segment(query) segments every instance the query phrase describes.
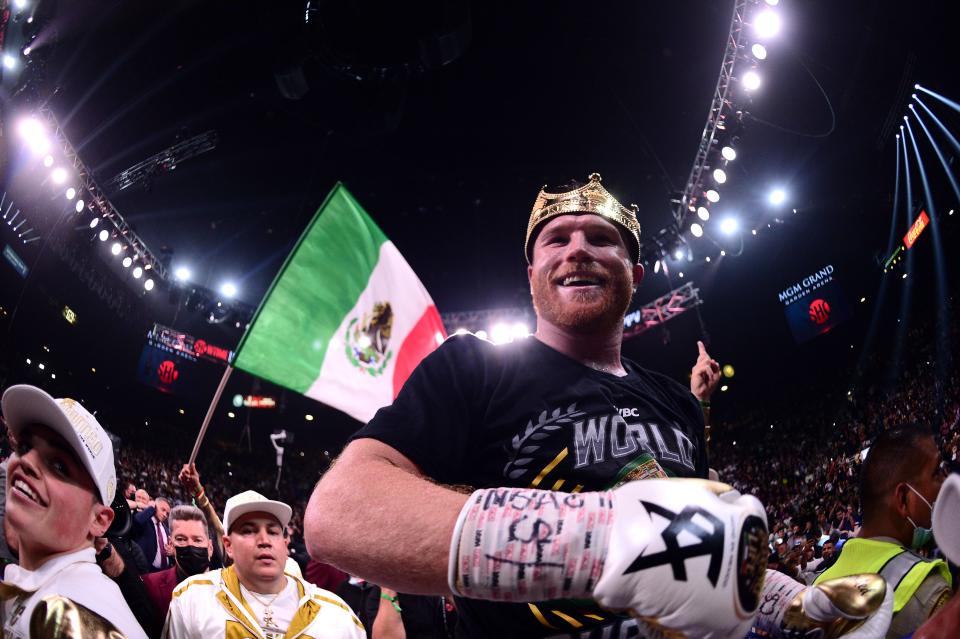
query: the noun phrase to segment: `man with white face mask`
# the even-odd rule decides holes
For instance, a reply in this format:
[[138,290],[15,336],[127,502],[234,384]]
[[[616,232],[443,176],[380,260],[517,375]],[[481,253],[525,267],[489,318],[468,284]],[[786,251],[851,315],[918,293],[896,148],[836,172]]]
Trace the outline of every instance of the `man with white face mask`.
[[879,573],[892,585],[896,586],[894,598],[894,617],[886,637],[897,638],[910,634],[948,601],[952,593],[952,581],[947,565],[943,560],[929,560],[915,553],[932,544],[931,522],[933,506],[945,478],[938,449],[930,430],[912,426],[891,429],[882,433],[870,448],[861,471],[861,500],[863,511],[863,525],[859,537],[846,541],[836,563],[820,575],[815,583],[856,573]]

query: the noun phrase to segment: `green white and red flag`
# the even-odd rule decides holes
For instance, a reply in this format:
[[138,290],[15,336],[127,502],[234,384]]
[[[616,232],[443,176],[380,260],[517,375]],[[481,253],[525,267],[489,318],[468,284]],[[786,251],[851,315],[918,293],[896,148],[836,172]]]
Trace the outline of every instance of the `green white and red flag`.
[[233,366],[332,406],[366,423],[379,408],[391,403],[416,365],[447,337],[438,312],[426,289],[401,254],[342,184],[335,185],[280,270],[238,348]]

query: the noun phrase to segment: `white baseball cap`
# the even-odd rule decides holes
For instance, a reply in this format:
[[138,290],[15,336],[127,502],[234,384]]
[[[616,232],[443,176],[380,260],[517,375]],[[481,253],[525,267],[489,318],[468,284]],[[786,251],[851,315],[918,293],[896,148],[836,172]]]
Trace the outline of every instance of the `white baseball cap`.
[[945,556],[952,562],[956,563],[960,562],[960,474],[952,473],[944,482],[934,504],[932,519],[932,527],[935,540]]
[[41,389],[30,385],[13,385],[5,391],[0,402],[5,420],[14,437],[19,438],[23,429],[30,424],[39,424],[50,428],[62,437],[76,454],[94,482],[102,503],[109,506],[113,501],[117,485],[113,446],[109,436],[93,415],[88,412],[79,402],[69,398],[54,398]]
[[248,513],[255,512],[264,513],[274,516],[285,529],[292,515],[292,508],[285,503],[268,499],[264,496],[254,491],[246,491],[229,498],[226,503],[223,522],[225,531],[229,534],[231,527],[239,518]]

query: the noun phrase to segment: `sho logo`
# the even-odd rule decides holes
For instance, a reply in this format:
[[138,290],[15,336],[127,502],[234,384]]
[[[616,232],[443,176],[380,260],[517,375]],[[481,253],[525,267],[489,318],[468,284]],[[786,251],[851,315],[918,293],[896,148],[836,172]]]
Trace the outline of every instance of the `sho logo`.
[[821,325],[828,321],[831,311],[829,304],[824,300],[819,298],[811,302],[808,310],[809,318],[816,324]]
[[[722,521],[711,513],[697,506],[688,506],[678,513],[648,502],[640,501],[649,513],[659,515],[671,521],[661,534],[667,550],[646,555],[639,555],[623,574],[630,573],[667,564],[671,566],[675,580],[687,581],[685,561],[691,558],[709,555],[710,559],[707,576],[712,586],[716,586],[719,576],[722,562],[724,533],[725,527]],[[680,547],[678,539],[683,532],[691,534],[697,538],[699,542]],[[693,518],[698,517],[710,524],[710,530],[695,522]]]

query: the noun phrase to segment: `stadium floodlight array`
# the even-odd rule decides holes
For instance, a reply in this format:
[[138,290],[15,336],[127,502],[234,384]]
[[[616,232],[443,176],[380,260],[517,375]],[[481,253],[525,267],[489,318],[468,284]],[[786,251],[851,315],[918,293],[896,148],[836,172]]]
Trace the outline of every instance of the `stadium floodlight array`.
[[726,169],[727,164],[737,159],[736,141],[743,111],[737,107],[738,101],[747,101],[764,84],[758,67],[768,56],[766,41],[776,36],[781,28],[781,18],[776,8],[777,0],[735,0],[731,23],[719,75],[699,144],[684,190],[678,199],[673,200],[676,235],[682,235],[687,228],[697,237],[703,236],[703,223],[710,221],[710,207],[721,199],[720,187],[728,182],[731,174]]

